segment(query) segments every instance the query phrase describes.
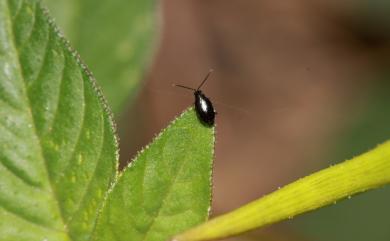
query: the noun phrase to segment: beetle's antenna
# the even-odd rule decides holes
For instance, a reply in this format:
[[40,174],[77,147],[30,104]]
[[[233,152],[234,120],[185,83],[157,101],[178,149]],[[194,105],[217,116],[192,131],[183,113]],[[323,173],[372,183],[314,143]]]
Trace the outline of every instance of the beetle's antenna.
[[198,91],[196,89],[189,87],[181,85],[173,84],[173,86],[178,87],[179,87],[191,90],[196,91]]
[[205,77],[201,84],[199,86],[196,90],[196,91],[200,89],[209,77],[214,70],[212,69],[210,69],[208,73]]

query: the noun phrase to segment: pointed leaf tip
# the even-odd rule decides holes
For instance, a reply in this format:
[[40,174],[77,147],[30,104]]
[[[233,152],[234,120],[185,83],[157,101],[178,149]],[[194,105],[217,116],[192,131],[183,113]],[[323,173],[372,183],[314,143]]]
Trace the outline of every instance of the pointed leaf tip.
[[156,137],[150,145],[142,151],[138,155],[127,168],[123,171],[109,196],[98,223],[94,240],[98,241],[103,240],[164,241],[176,233],[207,220],[210,206],[212,165],[214,148],[214,127],[207,127],[199,121],[193,108],[190,108],[174,121]]

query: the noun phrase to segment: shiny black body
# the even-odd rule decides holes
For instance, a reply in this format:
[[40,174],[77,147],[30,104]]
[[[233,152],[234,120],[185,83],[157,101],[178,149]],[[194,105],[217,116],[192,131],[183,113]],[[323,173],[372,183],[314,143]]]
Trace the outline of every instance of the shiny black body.
[[205,124],[210,126],[214,125],[215,117],[215,111],[211,101],[199,90],[194,91],[195,101],[195,109],[198,116],[201,121]]
[[195,101],[195,109],[198,116],[198,117],[203,124],[209,126],[213,126],[215,121],[215,115],[216,113],[212,104],[210,100],[204,95],[200,89],[207,80],[210,75],[213,71],[211,68],[210,70],[201,83],[197,89],[196,89],[182,85],[177,85],[175,84],[174,86],[183,88],[194,91]]

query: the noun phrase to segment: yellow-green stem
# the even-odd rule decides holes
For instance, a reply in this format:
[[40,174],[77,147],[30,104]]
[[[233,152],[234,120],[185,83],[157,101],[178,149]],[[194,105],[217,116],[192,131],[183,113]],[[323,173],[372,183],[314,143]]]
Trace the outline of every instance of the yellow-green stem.
[[389,141],[366,153],[344,162],[330,167],[298,180],[264,197],[250,203],[229,213],[222,215],[211,220],[174,237],[174,241],[198,241],[218,239],[239,234],[253,229],[262,227],[283,220],[288,219],[300,214],[334,203],[338,200],[390,183],[390,141]]

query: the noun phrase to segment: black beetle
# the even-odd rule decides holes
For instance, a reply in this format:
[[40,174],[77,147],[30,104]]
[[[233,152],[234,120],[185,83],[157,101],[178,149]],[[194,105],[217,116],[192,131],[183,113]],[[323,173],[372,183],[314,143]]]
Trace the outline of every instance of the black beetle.
[[209,98],[206,97],[200,89],[207,80],[213,71],[214,70],[210,70],[206,76],[197,89],[181,85],[175,85],[175,86],[183,88],[192,90],[194,91],[195,101],[195,109],[198,116],[201,121],[205,124],[211,126],[213,126],[215,121],[215,115],[216,113],[212,104],[212,103]]

